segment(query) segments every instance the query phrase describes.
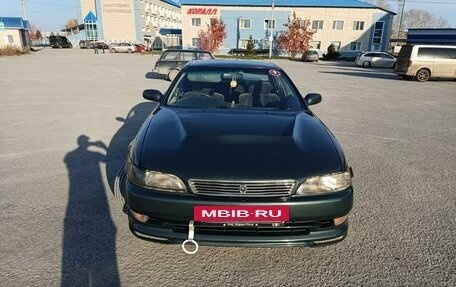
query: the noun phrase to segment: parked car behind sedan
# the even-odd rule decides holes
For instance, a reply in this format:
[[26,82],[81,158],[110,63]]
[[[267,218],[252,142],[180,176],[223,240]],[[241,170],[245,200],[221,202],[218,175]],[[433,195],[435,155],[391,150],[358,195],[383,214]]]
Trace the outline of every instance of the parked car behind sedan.
[[121,43],[114,43],[110,45],[109,46],[111,53],[119,53],[117,52],[124,53],[131,53],[135,52],[136,49],[135,44],[131,43],[123,42]]
[[135,46],[135,52],[138,53],[143,54],[147,51],[147,47],[145,45],[141,44],[134,44]]
[[186,244],[228,245],[235,246],[313,246],[339,242],[346,237],[348,230],[348,216],[353,203],[352,171],[336,138],[308,107],[321,102],[321,94],[313,93],[302,96],[283,69],[274,64],[254,61],[207,60],[190,62],[184,67],[164,95],[159,90],[145,90],[142,97],[159,103],[146,120],[129,147],[125,168],[118,177],[116,190],[125,195],[125,209],[128,213],[130,231],[140,238],[163,242],[183,243],[184,252],[193,253]]
[[361,66],[365,68],[376,67],[382,67],[393,68],[395,67],[396,59],[395,57],[387,53],[381,52],[360,52],[357,56],[355,62],[358,66]]
[[159,58],[155,64],[153,71],[154,72],[160,75],[165,75],[168,80],[173,81],[176,76],[183,66],[189,62],[193,60],[207,60],[214,59],[214,56],[210,52],[202,50],[195,50],[173,49],[169,49],[164,51],[160,58]]
[[318,62],[319,58],[319,55],[317,51],[313,50],[310,50],[303,53],[302,57],[302,61],[313,62]]
[[78,45],[80,49],[85,49],[92,48],[93,46],[93,41],[89,40],[80,40],[78,44]]

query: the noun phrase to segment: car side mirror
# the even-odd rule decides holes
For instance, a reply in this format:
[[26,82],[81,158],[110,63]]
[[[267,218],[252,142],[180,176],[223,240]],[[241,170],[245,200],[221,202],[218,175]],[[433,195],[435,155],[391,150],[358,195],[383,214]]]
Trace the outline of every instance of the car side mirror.
[[159,90],[151,89],[147,89],[143,91],[143,98],[148,100],[156,102],[160,102],[163,96],[163,95]]
[[307,105],[314,105],[320,103],[322,99],[322,96],[320,94],[316,93],[309,93],[305,96],[304,100]]

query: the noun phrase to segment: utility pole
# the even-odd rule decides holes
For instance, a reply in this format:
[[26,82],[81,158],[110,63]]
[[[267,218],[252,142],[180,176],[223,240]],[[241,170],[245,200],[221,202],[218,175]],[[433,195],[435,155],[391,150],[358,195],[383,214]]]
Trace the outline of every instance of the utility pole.
[[398,40],[401,36],[402,25],[403,19],[404,10],[405,4],[405,0],[398,0],[400,7],[401,12],[400,13],[400,18],[398,32],[398,38],[397,36]]
[[25,6],[25,1],[27,0],[21,0],[22,12],[22,18],[25,20],[27,20],[27,18]]
[[272,0],[271,14],[271,18],[270,23],[269,22],[271,28],[270,29],[270,33],[269,40],[270,44],[269,49],[269,58],[272,58],[272,52],[273,40],[274,22],[274,0]]

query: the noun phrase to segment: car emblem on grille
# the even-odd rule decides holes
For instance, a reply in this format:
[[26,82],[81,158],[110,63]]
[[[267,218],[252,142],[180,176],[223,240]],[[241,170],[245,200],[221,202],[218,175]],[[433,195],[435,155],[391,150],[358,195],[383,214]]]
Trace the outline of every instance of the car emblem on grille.
[[244,184],[240,184],[239,188],[239,192],[242,194],[245,194],[247,191],[247,186]]

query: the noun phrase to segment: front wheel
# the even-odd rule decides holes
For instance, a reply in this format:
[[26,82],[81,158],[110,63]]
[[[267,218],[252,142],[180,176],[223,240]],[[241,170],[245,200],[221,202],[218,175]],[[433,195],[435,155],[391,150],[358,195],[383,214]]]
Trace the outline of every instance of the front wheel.
[[133,51],[132,49],[128,49],[128,51],[126,51],[130,54],[134,52]]
[[112,53],[116,53],[116,49],[114,48],[113,48],[109,51]]
[[371,63],[368,61],[366,61],[361,65],[365,68],[370,68],[371,67]]
[[430,77],[430,71],[427,69],[421,69],[417,71],[416,77],[417,81],[422,82],[423,82],[427,81]]

